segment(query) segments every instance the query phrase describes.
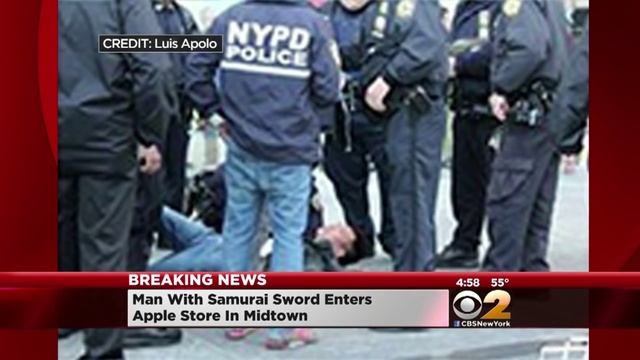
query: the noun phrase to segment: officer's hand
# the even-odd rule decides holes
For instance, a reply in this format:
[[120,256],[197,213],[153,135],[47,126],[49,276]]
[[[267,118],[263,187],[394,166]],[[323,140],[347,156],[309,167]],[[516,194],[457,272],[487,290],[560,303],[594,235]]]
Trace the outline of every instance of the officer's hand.
[[145,174],[152,175],[159,171],[161,167],[162,163],[162,157],[158,149],[155,145],[148,147],[143,147],[139,148],[138,155],[141,165],[140,171]]
[[564,173],[569,175],[575,173],[579,165],[579,160],[578,156],[574,155],[563,155],[562,158],[562,168]]
[[505,97],[497,94],[492,94],[489,101],[492,111],[494,115],[498,120],[503,122],[507,119],[507,115],[509,111],[509,106],[508,102]]
[[391,89],[389,85],[382,77],[378,77],[368,88],[366,92],[365,100],[368,106],[375,111],[379,112],[383,112],[387,110],[384,101]]

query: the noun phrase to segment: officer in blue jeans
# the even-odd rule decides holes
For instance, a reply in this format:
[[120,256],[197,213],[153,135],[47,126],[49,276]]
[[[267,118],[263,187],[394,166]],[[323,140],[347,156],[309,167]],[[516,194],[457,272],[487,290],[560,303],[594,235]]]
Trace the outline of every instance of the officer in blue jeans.
[[[251,264],[251,249],[256,238],[261,208],[266,208],[275,240],[270,271],[303,271],[303,250],[302,235],[306,225],[308,209],[307,202],[310,194],[312,164],[319,162],[320,120],[314,110],[315,106],[327,106],[339,100],[339,80],[338,61],[330,25],[303,0],[255,0],[244,2],[230,8],[218,16],[207,33],[224,35],[224,54],[198,53],[189,57],[187,67],[187,91],[201,116],[208,117],[217,111],[227,121],[229,133],[227,161],[225,167],[225,179],[228,194],[223,231],[223,254],[231,271],[249,271]],[[283,331],[272,331],[265,345],[271,349],[288,348],[290,336]]]

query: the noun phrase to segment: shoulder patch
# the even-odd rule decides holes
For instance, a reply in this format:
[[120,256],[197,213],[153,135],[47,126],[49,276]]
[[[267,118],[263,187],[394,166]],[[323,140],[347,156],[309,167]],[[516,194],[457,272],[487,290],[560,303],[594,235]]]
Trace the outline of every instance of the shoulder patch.
[[513,17],[517,15],[520,11],[522,3],[522,0],[505,0],[503,4],[502,10],[505,15],[509,17]]
[[412,15],[415,9],[415,1],[417,0],[400,0],[396,8],[396,16],[402,19],[406,19]]

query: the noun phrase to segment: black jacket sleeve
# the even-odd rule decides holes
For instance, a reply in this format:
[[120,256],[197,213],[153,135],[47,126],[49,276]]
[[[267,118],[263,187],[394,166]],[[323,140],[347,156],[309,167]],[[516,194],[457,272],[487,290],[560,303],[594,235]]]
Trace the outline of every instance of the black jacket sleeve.
[[558,144],[563,152],[570,153],[577,153],[581,151],[582,147],[582,140],[587,123],[589,102],[589,26],[588,23],[579,45],[575,50],[565,70],[560,87],[556,104],[550,118],[550,130],[554,137],[556,144]]
[[181,5],[178,5],[179,9],[184,20],[185,26],[185,34],[188,35],[196,35],[200,34],[200,31],[191,12],[185,7]]
[[468,51],[460,55],[456,59],[456,75],[462,77],[468,77],[480,79],[485,79],[489,76],[491,60],[491,53],[492,49],[491,45],[487,43],[482,45],[480,49],[473,51]]
[[[211,116],[219,110],[220,100],[214,79],[216,73],[222,59],[222,55],[218,53],[206,53],[202,52],[190,54],[187,60],[187,64],[185,68],[186,86],[187,93],[201,117],[207,118]],[[210,34],[221,34],[224,27],[222,25],[223,19],[219,17],[213,23],[207,33]]]
[[550,38],[550,32],[543,14],[533,1],[521,0],[519,11],[515,14],[507,14],[503,9],[494,39],[494,58],[492,63],[491,82],[494,91],[503,95],[509,95],[526,85],[528,81],[541,64],[545,61],[549,50]]
[[324,106],[339,102],[340,92],[340,57],[338,48],[336,44],[331,26],[327,20],[323,19],[319,19],[316,31],[316,35],[311,46],[311,61],[310,65],[311,71],[311,93],[314,101],[317,105]]
[[[177,96],[175,92],[175,81],[171,74],[171,63],[167,54],[157,53],[129,53],[124,55],[133,85],[134,103],[136,118],[135,134],[139,142],[146,146],[155,145],[159,147],[163,146],[167,128],[171,117],[177,113]],[[136,0],[122,0],[119,10],[124,34],[158,34],[162,33],[151,8],[147,2]]]
[[[446,57],[447,49],[447,36],[439,17],[440,9],[437,2],[420,0],[399,0],[395,8],[388,11],[396,11],[396,19],[408,22],[405,36],[401,43],[398,51],[386,66],[383,76],[390,84],[412,85],[427,78],[436,69],[442,65],[443,56]],[[413,7],[406,19],[397,19],[403,15],[404,9],[399,9],[403,6]]]

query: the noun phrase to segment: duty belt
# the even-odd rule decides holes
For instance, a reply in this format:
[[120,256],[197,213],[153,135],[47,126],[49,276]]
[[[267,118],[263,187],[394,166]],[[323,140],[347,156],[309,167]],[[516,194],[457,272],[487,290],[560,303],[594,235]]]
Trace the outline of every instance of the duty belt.
[[553,87],[546,86],[543,82],[539,81],[532,84],[525,93],[524,93],[515,100],[508,115],[508,119],[514,123],[526,125],[532,127],[540,126],[550,110],[556,93],[552,89]]
[[474,104],[470,103],[468,104],[463,104],[456,108],[455,112],[463,116],[476,115],[485,116],[487,117],[494,116],[489,106],[485,104]]

